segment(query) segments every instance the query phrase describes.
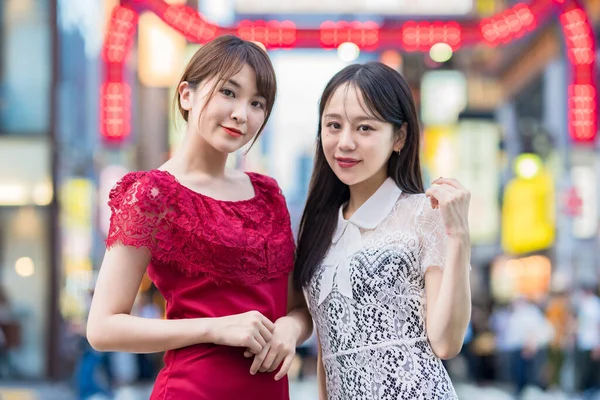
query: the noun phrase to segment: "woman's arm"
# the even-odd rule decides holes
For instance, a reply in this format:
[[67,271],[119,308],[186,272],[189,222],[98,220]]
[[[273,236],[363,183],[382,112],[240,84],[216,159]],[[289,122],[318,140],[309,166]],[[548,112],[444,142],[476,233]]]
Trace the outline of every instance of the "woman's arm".
[[322,348],[318,340],[318,347],[317,370],[317,374],[318,396],[319,400],[327,400],[326,379],[324,366],[322,358]]
[[[470,194],[457,180],[441,178],[433,182],[432,187],[425,192],[430,199],[433,208],[440,208],[434,213],[428,213],[432,217],[425,223],[435,231],[429,232],[429,239],[424,245],[435,248],[425,248],[424,251],[445,252],[445,265],[426,265],[425,283],[427,306],[427,335],[433,350],[437,356],[443,359],[452,358],[460,352],[471,314],[470,267],[470,257],[471,253],[468,214]],[[427,256],[424,263],[429,264]],[[440,239],[447,236],[446,240]]]
[[425,275],[425,283],[427,307],[427,335],[435,355],[443,359],[448,359],[457,355],[461,349],[471,313],[471,300],[469,270],[469,260],[470,248],[468,241],[451,237],[448,243],[446,263],[443,270],[437,267],[429,267]]
[[291,273],[288,280],[288,306],[287,308],[288,312],[287,317],[294,321],[297,326],[298,336],[296,343],[296,346],[298,346],[310,338],[313,331],[313,321],[308,308],[304,294],[302,290],[297,290],[293,282],[293,276]]
[[259,353],[270,338],[274,327],[273,323],[256,311],[228,317],[195,319],[167,320],[146,319],[130,315],[143,276],[150,259],[150,252],[146,247],[138,248],[129,246],[117,245],[106,252],[98,277],[89,315],[87,329],[87,336],[91,346],[100,351],[119,351],[141,353],[160,352],[201,343],[212,343],[250,348],[254,353]]

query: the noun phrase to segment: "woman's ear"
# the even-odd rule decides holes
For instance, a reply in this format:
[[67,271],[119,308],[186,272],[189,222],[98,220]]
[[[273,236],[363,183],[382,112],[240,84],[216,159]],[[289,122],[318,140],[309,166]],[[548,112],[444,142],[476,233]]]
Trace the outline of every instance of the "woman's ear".
[[192,108],[193,100],[192,91],[190,86],[188,82],[182,81],[178,88],[179,97],[181,106],[183,110],[190,111]]
[[408,126],[406,122],[401,125],[401,127],[396,132],[396,140],[394,144],[394,151],[396,152],[400,152],[403,148],[404,147],[407,135],[407,130]]

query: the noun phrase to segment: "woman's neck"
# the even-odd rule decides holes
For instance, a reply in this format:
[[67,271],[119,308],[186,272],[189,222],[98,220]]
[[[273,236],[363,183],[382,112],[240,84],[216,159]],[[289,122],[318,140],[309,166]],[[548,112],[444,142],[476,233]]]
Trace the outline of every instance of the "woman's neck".
[[349,187],[350,193],[349,200],[344,211],[344,218],[349,219],[383,184],[387,178],[387,174],[379,174]]
[[196,133],[187,132],[182,142],[172,157],[165,165],[177,172],[184,175],[191,174],[201,174],[219,178],[225,176],[225,170],[228,154],[218,151],[207,142],[200,134]]

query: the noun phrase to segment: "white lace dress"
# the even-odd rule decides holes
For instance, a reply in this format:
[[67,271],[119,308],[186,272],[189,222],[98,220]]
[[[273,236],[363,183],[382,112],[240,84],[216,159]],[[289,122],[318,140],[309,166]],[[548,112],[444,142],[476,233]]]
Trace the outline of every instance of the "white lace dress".
[[432,351],[426,335],[424,273],[429,266],[443,267],[446,237],[440,212],[431,208],[429,201],[423,194],[415,195],[403,194],[389,178],[368,201],[348,220],[344,220],[341,210],[330,250],[306,290],[310,311],[315,321],[322,350],[328,396],[328,400],[373,399],[457,399],[453,386],[441,361]]

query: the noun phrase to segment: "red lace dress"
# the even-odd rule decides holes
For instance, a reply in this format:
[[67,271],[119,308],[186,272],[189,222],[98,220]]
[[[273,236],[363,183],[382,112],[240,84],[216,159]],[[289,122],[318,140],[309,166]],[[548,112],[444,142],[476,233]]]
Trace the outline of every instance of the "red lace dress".
[[[218,317],[258,310],[273,322],[286,314],[288,276],[293,266],[294,243],[284,197],[274,179],[249,172],[256,196],[244,201],[219,201],[195,192],[179,183],[174,176],[164,171],[154,170],[147,172],[128,173],[111,191],[109,203],[112,210],[110,231],[106,243],[109,248],[117,243],[137,247],[147,247],[152,254],[147,273],[166,300],[167,319]],[[194,400],[215,399],[276,400],[289,398],[287,379],[273,380],[276,372],[251,375],[249,371],[252,360],[244,357],[244,349],[210,344],[200,344],[167,352],[164,359],[165,367],[160,371],[151,396],[151,400]]]

